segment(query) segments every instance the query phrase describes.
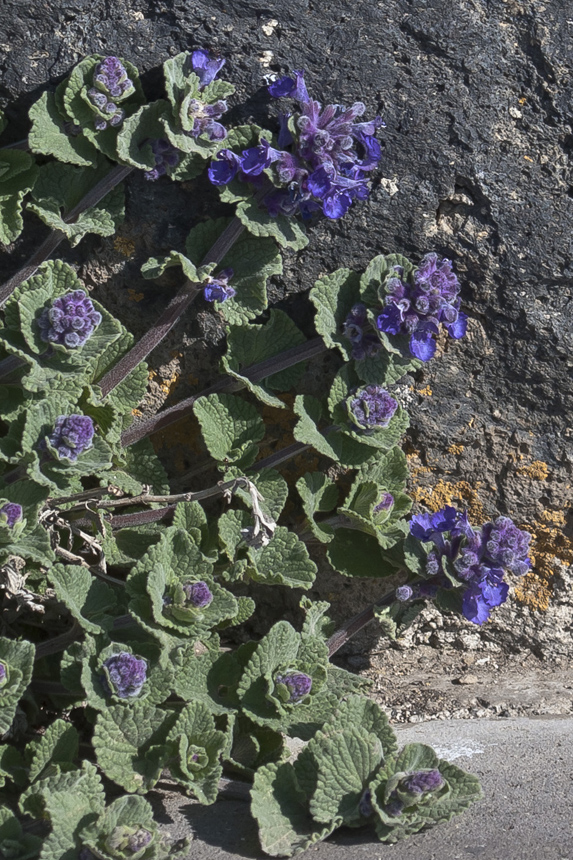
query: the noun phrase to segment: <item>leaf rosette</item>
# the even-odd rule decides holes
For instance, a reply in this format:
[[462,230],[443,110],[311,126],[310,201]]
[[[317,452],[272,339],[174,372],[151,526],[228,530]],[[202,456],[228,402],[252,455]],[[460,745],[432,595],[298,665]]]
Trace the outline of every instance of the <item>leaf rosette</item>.
[[224,622],[231,622],[239,616],[239,604],[235,597],[215,581],[212,575],[212,565],[203,555],[191,537],[183,529],[171,528],[162,537],[158,544],[150,548],[134,567],[126,583],[127,590],[131,597],[129,611],[140,625],[165,645],[176,646],[181,640],[207,638],[218,625]]
[[22,206],[24,198],[28,192],[32,190],[38,177],[38,169],[32,157],[27,153],[17,150],[3,149],[0,153],[0,243],[7,245],[14,241],[19,236],[23,229]]
[[200,702],[192,702],[183,709],[167,738],[165,762],[173,778],[203,804],[212,804],[217,797],[219,780],[222,774],[221,756],[228,747],[229,741],[226,733],[217,729],[214,718],[206,705]]
[[6,806],[0,809],[0,856],[14,860],[30,860],[37,857],[42,844],[42,837],[29,833],[25,833],[19,820]]
[[91,851],[93,856],[101,860],[174,860],[185,857],[188,851],[188,840],[182,840],[174,845],[166,835],[161,833],[153,817],[153,811],[150,805],[144,798],[137,796],[124,796],[113,801],[95,821],[81,829],[80,838],[82,845]]
[[[237,689],[237,693],[243,713],[256,724],[308,740],[331,713],[346,677],[339,676],[336,667],[330,667],[328,660],[328,649],[323,638],[297,633],[287,621],[280,621],[272,627],[268,634],[261,640],[247,663]],[[360,685],[361,679],[355,678],[356,686]]]

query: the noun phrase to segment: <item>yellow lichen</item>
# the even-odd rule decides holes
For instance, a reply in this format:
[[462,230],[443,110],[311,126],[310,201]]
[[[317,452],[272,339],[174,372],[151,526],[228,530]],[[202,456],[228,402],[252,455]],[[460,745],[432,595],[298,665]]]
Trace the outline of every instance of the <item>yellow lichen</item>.
[[159,386],[162,393],[167,397],[175,387],[179,380],[180,374],[177,372],[175,372],[170,379],[163,381]]
[[517,600],[536,610],[547,610],[553,590],[554,568],[554,560],[557,559],[568,565],[573,564],[573,541],[565,535],[563,528],[565,524],[565,514],[561,511],[545,511],[539,520],[530,525],[522,526],[532,534],[532,540],[530,556],[534,567],[520,582],[515,591],[515,596]]
[[458,456],[459,455],[464,451],[464,445],[454,443],[447,449],[448,453]]
[[538,480],[546,480],[550,471],[547,465],[541,461],[537,460],[526,466],[522,466],[517,469],[518,474],[527,476],[527,477]]
[[461,506],[467,509],[472,522],[479,525],[487,520],[482,504],[479,498],[478,491],[482,485],[480,481],[472,487],[467,481],[460,481],[452,483],[440,479],[433,487],[416,487],[409,493],[415,502],[422,503],[432,511],[438,511],[446,505]]
[[417,393],[418,394],[422,396],[432,396],[432,390],[428,384],[427,386],[426,386],[422,389],[418,390]]
[[119,253],[128,258],[134,254],[135,250],[135,243],[125,237],[121,236],[117,236],[113,243],[114,250]]
[[137,417],[141,417],[143,413],[142,412],[140,409],[134,408],[131,411],[133,416]]

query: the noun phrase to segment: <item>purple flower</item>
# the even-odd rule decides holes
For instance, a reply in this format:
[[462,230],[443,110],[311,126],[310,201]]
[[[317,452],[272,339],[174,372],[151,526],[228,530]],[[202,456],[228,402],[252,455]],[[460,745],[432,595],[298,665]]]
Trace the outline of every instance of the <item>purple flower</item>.
[[349,339],[352,345],[352,358],[358,360],[364,359],[365,357],[375,355],[381,348],[381,344],[377,336],[372,332],[367,331],[370,327],[368,322],[366,305],[360,303],[353,306],[343,325],[343,333],[345,337]]
[[408,585],[404,585],[397,588],[395,593],[396,595],[396,599],[401,602],[406,602],[410,600],[413,596],[414,592],[412,588]]
[[180,153],[171,143],[164,139],[156,139],[149,141],[155,160],[155,167],[143,173],[146,180],[155,181],[161,176],[165,175],[169,167],[175,167],[179,163],[180,157]]
[[57,418],[54,428],[48,439],[51,446],[56,449],[59,458],[66,458],[75,462],[81,454],[91,447],[94,434],[94,424],[92,419],[88,416],[77,414],[66,416],[61,416]]
[[286,687],[289,697],[286,701],[287,704],[297,704],[309,694],[312,686],[312,678],[308,675],[304,673],[292,672],[275,675],[275,684]]
[[145,660],[139,658],[128,652],[120,652],[111,656],[104,661],[103,666],[106,671],[102,678],[102,683],[108,694],[114,694],[121,698],[128,698],[136,696],[140,693],[147,678],[147,664]]
[[395,275],[387,280],[385,306],[377,319],[377,328],[386,334],[410,336],[410,353],[422,361],[428,361],[436,352],[435,336],[439,333],[439,325],[443,323],[451,337],[460,338],[465,334],[467,326],[467,316],[459,311],[460,303],[458,296],[460,288],[458,280],[452,269],[452,262],[446,259],[440,260],[435,253],[426,255],[412,275],[406,280],[402,267],[395,267]]
[[0,688],[6,684],[8,679],[8,674],[6,665],[2,662],[0,662]]
[[410,523],[410,533],[416,538],[425,542],[433,540],[436,534],[452,530],[455,526],[459,514],[453,506],[445,506],[444,508],[433,514],[426,513],[413,516]]
[[150,831],[144,828],[139,828],[136,832],[129,836],[127,846],[127,851],[132,854],[136,854],[143,849],[148,846],[152,839],[153,835]]
[[421,796],[430,792],[441,789],[444,785],[445,781],[439,770],[435,769],[431,770],[422,770],[411,773],[402,779],[399,784],[401,788],[410,794],[416,796]]
[[235,289],[227,283],[233,276],[234,272],[231,268],[227,268],[219,273],[216,278],[208,277],[206,286],[203,291],[205,300],[211,302],[217,301],[222,303],[236,294]]
[[195,139],[203,135],[211,141],[225,140],[227,132],[224,126],[217,121],[227,110],[227,104],[225,100],[219,100],[212,104],[205,103],[198,99],[190,99],[185,102],[189,121],[193,127],[186,133]]
[[394,504],[394,498],[392,494],[386,491],[382,497],[381,501],[375,506],[373,512],[374,514],[379,513],[390,510]]
[[201,580],[196,582],[188,582],[183,585],[183,590],[186,596],[186,601],[193,606],[197,608],[204,608],[210,604],[213,599],[213,595],[207,584]]
[[0,507],[0,526],[5,526],[11,529],[13,528],[15,524],[22,521],[23,513],[22,506],[16,503],[7,502]]
[[217,58],[212,57],[208,51],[200,49],[193,52],[190,59],[193,72],[198,76],[199,80],[200,89],[202,89],[212,82],[225,64],[225,59]]
[[49,343],[56,343],[71,349],[75,349],[84,345],[101,322],[102,318],[101,314],[95,310],[92,302],[83,290],[77,290],[54,299],[51,306],[43,310],[37,321],[41,339]]
[[372,798],[372,794],[369,788],[363,793],[359,802],[359,811],[362,816],[366,818],[370,817],[373,813]]
[[349,416],[352,422],[362,430],[371,431],[378,429],[383,429],[387,427],[398,406],[397,401],[380,385],[369,385],[364,388],[358,390],[347,399]]
[[273,149],[266,140],[235,157],[238,162],[232,160],[230,151],[221,151],[207,174],[214,184],[226,184],[238,174],[241,179],[260,186],[260,175],[264,170],[271,177],[275,190],[269,193],[263,201],[271,215],[293,215],[299,212],[304,219],[310,217],[313,212],[320,211],[328,218],[337,219],[344,215],[354,200],[367,198],[369,191],[367,173],[376,167],[381,155],[380,147],[374,137],[376,131],[383,123],[379,117],[369,122],[355,122],[364,113],[365,107],[360,101],[347,109],[339,105],[328,105],[323,111],[319,102],[310,100],[302,71],[295,71],[292,76],[283,77],[269,86],[269,93],[276,97],[292,97],[299,103],[300,112],[292,114],[280,114],[279,121],[278,149]]

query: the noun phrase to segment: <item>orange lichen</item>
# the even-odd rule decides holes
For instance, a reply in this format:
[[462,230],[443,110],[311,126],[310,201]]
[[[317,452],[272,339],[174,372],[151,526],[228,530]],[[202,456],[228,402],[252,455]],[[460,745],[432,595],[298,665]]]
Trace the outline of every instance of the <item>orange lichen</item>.
[[138,292],[131,288],[128,288],[128,292],[129,300],[131,301],[140,302],[144,297],[144,293]]
[[178,372],[175,372],[170,379],[164,380],[159,386],[162,393],[167,397],[175,387],[179,381],[180,375]]
[[416,393],[422,396],[432,396],[432,390],[429,385],[426,385],[423,389],[419,389]]
[[549,606],[550,600],[553,590],[553,581],[555,573],[554,560],[559,560],[568,565],[573,564],[573,541],[564,533],[565,517],[563,511],[545,511],[542,515],[540,520],[529,526],[522,526],[532,533],[532,540],[530,556],[534,567],[520,582],[515,591],[515,596],[517,600],[536,610],[546,610]]
[[117,236],[113,243],[114,250],[119,253],[128,258],[134,254],[135,250],[135,243],[123,236]]
[[518,474],[527,476],[527,477],[538,480],[546,480],[550,471],[547,465],[541,461],[537,460],[526,466],[522,466],[517,469]]
[[464,445],[454,443],[447,449],[448,453],[458,456],[459,455],[464,451]]
[[137,417],[141,417],[143,413],[142,412],[140,409],[134,408],[131,411],[133,416]]

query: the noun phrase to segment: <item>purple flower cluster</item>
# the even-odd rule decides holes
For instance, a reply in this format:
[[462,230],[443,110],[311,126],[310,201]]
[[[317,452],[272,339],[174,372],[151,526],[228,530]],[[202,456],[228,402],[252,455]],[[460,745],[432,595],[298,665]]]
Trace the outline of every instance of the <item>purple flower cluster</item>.
[[369,195],[368,173],[376,167],[381,157],[380,145],[375,137],[376,130],[384,124],[379,116],[368,122],[355,121],[365,112],[365,105],[359,101],[347,109],[339,105],[327,105],[323,111],[320,103],[309,97],[302,72],[296,71],[293,77],[283,77],[268,87],[273,97],[290,97],[299,103],[300,113],[279,115],[280,129],[277,140],[278,148],[272,147],[268,140],[262,138],[259,145],[243,151],[240,157],[228,149],[220,151],[208,170],[209,179],[216,185],[225,185],[236,177],[260,186],[263,172],[269,170],[275,190],[266,196],[264,202],[271,215],[301,213],[305,219],[318,210],[333,220],[342,217],[355,199],[364,199]]
[[107,673],[102,676],[102,683],[108,694],[114,694],[121,698],[127,698],[136,696],[140,693],[147,678],[147,665],[146,661],[135,656],[128,652],[121,652],[111,656],[104,661],[103,666]]
[[[188,118],[193,127],[186,133],[195,139],[204,134],[210,141],[224,140],[227,136],[227,132],[224,126],[218,121],[228,109],[226,100],[221,99],[211,104],[195,98],[190,98],[184,102]],[[201,91],[213,81],[225,63],[225,59],[213,58],[207,50],[196,50],[191,54],[190,61],[191,70],[199,77],[199,87]]]
[[361,430],[370,431],[387,428],[398,406],[397,401],[380,385],[372,384],[358,390],[347,399],[349,418]]
[[290,694],[287,704],[297,704],[309,694],[312,686],[312,678],[308,675],[304,673],[293,672],[289,672],[284,674],[277,674],[274,679],[276,684],[282,685],[286,687]]
[[234,273],[231,267],[221,271],[216,278],[207,277],[203,292],[205,300],[211,302],[223,302],[232,297],[236,294],[236,290],[227,283],[233,277]]
[[343,333],[350,341],[352,345],[352,358],[356,360],[360,360],[366,357],[375,355],[381,348],[381,343],[376,335],[373,331],[368,332],[369,325],[367,317],[367,309],[364,304],[358,303],[352,308],[343,325]]
[[6,665],[2,662],[0,662],[0,687],[4,686],[7,682],[8,679],[8,675]]
[[75,462],[81,454],[91,447],[95,430],[93,420],[88,416],[77,414],[66,416],[61,416],[57,418],[54,428],[48,439],[51,446],[56,449],[59,458],[66,458]]
[[96,130],[103,131],[109,126],[114,127],[120,126],[125,117],[125,112],[112,100],[125,97],[133,92],[134,86],[124,66],[117,57],[109,56],[96,65],[94,71],[93,82],[94,86],[87,91],[88,98],[97,109],[99,114],[94,121]]
[[406,278],[402,266],[394,266],[395,275],[386,282],[386,305],[376,320],[379,331],[394,335],[405,335],[410,337],[410,353],[425,362],[434,356],[436,348],[435,339],[441,322],[452,337],[458,339],[465,335],[467,327],[467,316],[460,311],[459,282],[452,270],[452,262],[446,259],[440,260],[435,253],[430,253],[423,258],[412,278]]
[[135,854],[147,847],[152,840],[153,834],[148,830],[144,828],[139,828],[136,832],[130,835],[128,839],[127,850],[130,854]]
[[22,521],[23,513],[22,506],[16,503],[6,502],[0,508],[0,526],[5,526],[11,529],[18,523]]
[[204,608],[209,605],[213,599],[213,595],[207,584],[201,580],[196,582],[188,582],[183,585],[183,589],[188,603],[197,608]]
[[37,321],[41,339],[49,343],[55,343],[73,349],[83,346],[93,333],[102,320],[101,314],[95,310],[92,302],[83,290],[77,290],[54,299],[51,306],[43,310]]
[[[446,573],[463,587],[462,612],[467,619],[480,625],[487,620],[491,609],[505,602],[510,587],[503,580],[506,571],[516,575],[524,575],[530,569],[531,563],[528,557],[530,534],[516,527],[509,517],[499,517],[493,522],[485,523],[478,532],[469,523],[466,512],[460,514],[450,505],[434,514],[423,514],[413,517],[410,524],[410,533],[416,538],[424,542],[432,542],[435,548],[428,553],[426,564],[426,574],[438,578],[438,586],[451,587],[451,582]],[[431,590],[437,591],[437,585],[428,583],[431,589],[424,594],[422,585],[417,588],[420,596],[432,596]]]
[[180,159],[180,153],[170,142],[164,139],[154,139],[149,141],[155,160],[155,167],[144,172],[144,178],[150,181],[154,181],[166,174],[168,168],[177,166]]

